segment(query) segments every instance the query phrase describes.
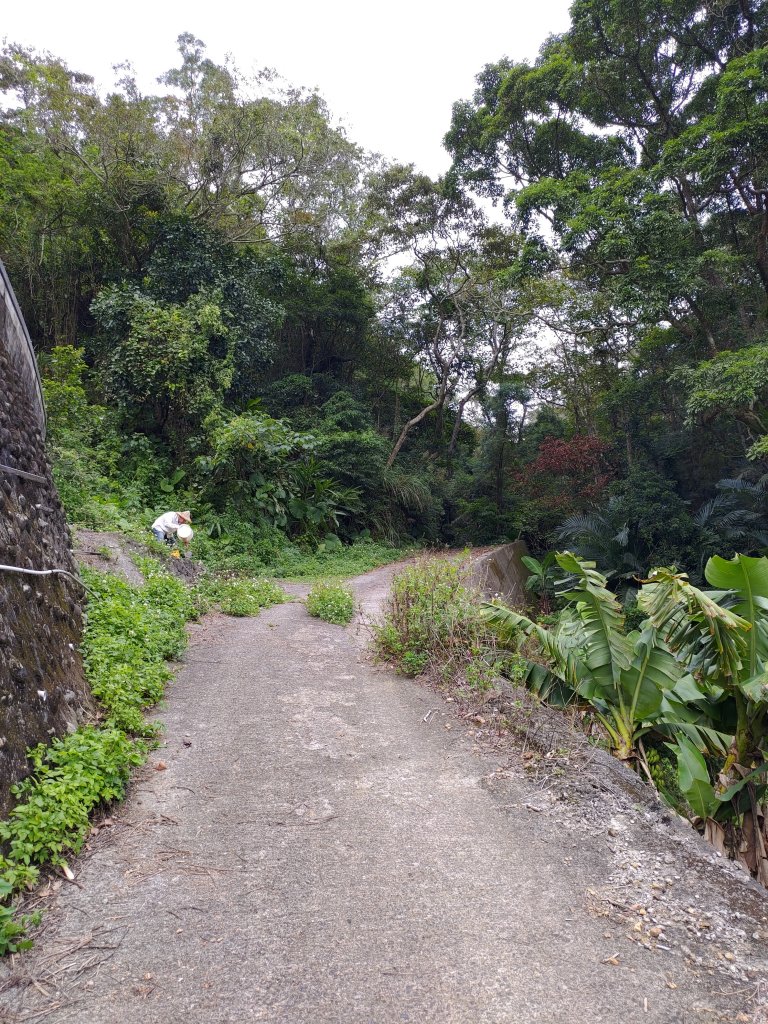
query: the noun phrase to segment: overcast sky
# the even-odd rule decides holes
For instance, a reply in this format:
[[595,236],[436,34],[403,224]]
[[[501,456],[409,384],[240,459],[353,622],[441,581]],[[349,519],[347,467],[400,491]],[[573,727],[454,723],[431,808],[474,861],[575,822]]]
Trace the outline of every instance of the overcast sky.
[[434,176],[447,169],[448,159],[440,140],[449,126],[452,102],[472,95],[475,75],[484,65],[505,55],[517,60],[534,58],[545,37],[568,27],[568,0],[466,0],[460,6],[435,0],[395,0],[375,5],[357,0],[273,0],[268,4],[218,0],[179,2],[175,0],[141,0],[120,4],[91,0],[29,0],[13,3],[5,0],[0,31],[8,40],[55,53],[75,69],[92,74],[105,88],[113,83],[112,65],[128,60],[134,64],[143,91],[153,90],[157,76],[176,64],[175,37],[188,30],[207,43],[209,56],[219,63],[229,53],[243,72],[272,66],[291,84],[318,88],[335,116],[346,125],[352,140],[387,157],[413,163]]

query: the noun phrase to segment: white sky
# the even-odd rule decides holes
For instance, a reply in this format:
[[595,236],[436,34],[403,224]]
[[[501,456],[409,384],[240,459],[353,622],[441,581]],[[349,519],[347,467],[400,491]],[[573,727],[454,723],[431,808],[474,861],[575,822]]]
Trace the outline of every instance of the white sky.
[[151,92],[157,76],[177,63],[175,39],[186,30],[206,42],[208,57],[220,63],[228,53],[243,72],[272,66],[291,84],[319,89],[334,115],[346,125],[351,140],[390,159],[416,163],[418,168],[436,177],[450,164],[440,140],[449,127],[452,102],[472,96],[475,76],[484,65],[506,55],[516,60],[533,59],[547,35],[567,29],[569,0],[464,0],[459,4],[437,0],[394,0],[376,5],[352,0],[272,0],[267,4],[230,1],[135,0],[118,4],[97,0],[5,0],[0,29],[6,40],[48,51],[64,59],[73,69],[93,75],[104,88],[113,82],[112,65],[128,60],[135,66],[141,89]]

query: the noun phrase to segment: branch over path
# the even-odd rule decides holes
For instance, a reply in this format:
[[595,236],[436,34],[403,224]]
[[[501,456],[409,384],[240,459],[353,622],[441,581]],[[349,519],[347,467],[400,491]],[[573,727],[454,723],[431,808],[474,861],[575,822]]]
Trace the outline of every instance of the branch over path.
[[[565,783],[539,789],[502,755],[478,743],[452,706],[426,688],[368,663],[361,633],[309,619],[299,603],[274,607],[256,619],[209,618],[197,627],[162,716],[167,728],[166,748],[156,752],[125,805],[100,829],[75,867],[76,885],[61,882],[35,949],[0,975],[0,1020],[89,1024],[237,1024],[258,1020],[276,1024],[581,1024],[592,1022],[663,1024],[753,1020],[739,1015],[760,986],[752,974],[766,959],[758,897],[675,832],[642,848],[643,835],[665,828],[629,801],[621,807],[591,788],[591,818]],[[360,579],[357,591],[370,608],[380,602],[393,570],[385,568]],[[666,914],[685,942],[653,935],[648,921]],[[642,862],[660,885],[634,867]]]

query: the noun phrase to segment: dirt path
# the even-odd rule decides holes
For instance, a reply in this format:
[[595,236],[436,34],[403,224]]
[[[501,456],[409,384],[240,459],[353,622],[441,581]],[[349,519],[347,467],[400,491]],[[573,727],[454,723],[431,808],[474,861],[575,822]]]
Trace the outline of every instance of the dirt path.
[[[36,948],[0,975],[0,1020],[54,1024],[237,1024],[259,1020],[277,1024],[575,1024],[602,1022],[661,1024],[757,1020],[768,935],[763,896],[719,866],[704,848],[661,825],[642,809],[591,788],[589,800],[531,782],[504,751],[492,751],[431,690],[368,663],[360,626],[345,630],[309,618],[301,604],[292,602],[247,620],[212,617],[192,629],[191,645],[162,714],[167,737],[118,813],[101,828],[75,866],[76,884],[59,883]],[[380,570],[358,580],[358,594],[370,608],[381,601],[392,570]],[[670,917],[654,937],[650,921]]]

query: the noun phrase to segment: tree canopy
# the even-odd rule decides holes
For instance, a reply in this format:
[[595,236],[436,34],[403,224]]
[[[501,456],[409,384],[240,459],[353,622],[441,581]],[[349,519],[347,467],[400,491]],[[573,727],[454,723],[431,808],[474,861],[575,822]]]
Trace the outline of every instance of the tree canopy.
[[[768,5],[753,0],[713,6],[678,0],[659,5],[575,0],[568,31],[545,40],[535,62],[503,58],[479,71],[475,96],[455,103],[445,140],[453,165],[440,181],[366,153],[348,138],[319,95],[291,87],[266,70],[246,78],[231,64],[217,65],[194,35],[180,35],[178,64],[161,76],[156,94],[143,95],[128,64],[108,93],[55,56],[8,44],[0,56],[0,248],[55,394],[62,395],[56,367],[69,366],[69,409],[97,409],[101,440],[56,411],[52,417],[60,467],[86,474],[100,497],[72,513],[96,520],[109,508],[154,506],[153,482],[159,479],[207,511],[211,533],[224,537],[232,508],[248,521],[252,539],[276,527],[300,542],[317,543],[320,526],[347,539],[362,534],[483,542],[523,536],[539,552],[566,535],[625,567],[666,559],[696,574],[703,550],[761,544],[768,418],[765,358],[768,323]],[[261,455],[265,438],[285,438],[285,467]]]

